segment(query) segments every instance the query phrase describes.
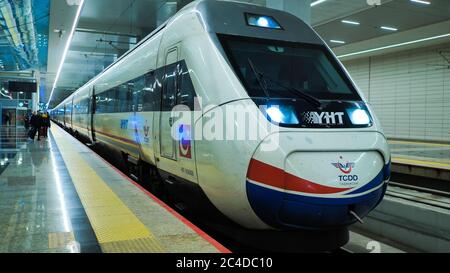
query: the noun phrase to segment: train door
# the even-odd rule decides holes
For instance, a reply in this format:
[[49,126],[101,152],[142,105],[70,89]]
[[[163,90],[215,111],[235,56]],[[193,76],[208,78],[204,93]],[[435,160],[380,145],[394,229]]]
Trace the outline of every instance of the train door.
[[161,100],[160,132],[160,148],[161,156],[168,159],[175,160],[177,159],[176,151],[175,147],[176,143],[175,139],[172,137],[172,133],[174,122],[172,115],[172,109],[176,106],[177,79],[176,70],[177,68],[176,63],[178,60],[178,48],[176,47],[170,49],[166,55],[165,62],[165,70],[163,82],[163,86]]
[[65,128],[66,126],[66,118],[65,117],[67,109],[66,111],[66,105],[65,103],[63,107],[64,111],[64,112],[62,116],[62,121]]
[[73,125],[73,113],[75,109],[74,105],[73,101],[74,103],[74,100],[75,96],[72,96],[72,99],[70,103],[71,110],[70,115],[70,127],[73,131],[74,130]]
[[89,113],[90,115],[88,125],[89,123],[89,127],[88,129],[92,143],[95,143],[96,141],[95,129],[94,122],[94,116],[96,112],[96,100],[95,89],[96,88],[92,87],[90,95],[90,102],[89,107],[90,109]]

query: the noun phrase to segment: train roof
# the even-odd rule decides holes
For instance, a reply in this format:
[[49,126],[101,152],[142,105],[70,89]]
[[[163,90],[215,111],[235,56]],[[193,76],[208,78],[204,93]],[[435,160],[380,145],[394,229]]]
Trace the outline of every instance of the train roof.
[[[88,86],[103,74],[155,35],[162,31],[178,17],[188,14],[196,13],[204,26],[206,32],[223,34],[273,40],[279,40],[291,42],[321,45],[325,45],[325,43],[311,27],[297,17],[287,12],[252,4],[232,1],[214,0],[201,0],[190,3],[139,42],[135,47],[131,49],[106,68],[103,71],[57,105],[54,109],[66,104],[68,100],[83,87]],[[250,26],[245,15],[250,14],[274,18],[280,26],[280,29],[274,29]]]
[[[251,37],[265,39],[280,40],[300,43],[317,44],[324,45],[323,41],[311,27],[297,17],[287,12],[247,3],[229,1],[209,0],[202,0],[188,5],[186,10],[188,13],[192,9],[199,13],[207,31],[215,33]],[[271,17],[277,21],[282,29],[273,29],[251,26],[247,23],[246,14],[252,14]]]

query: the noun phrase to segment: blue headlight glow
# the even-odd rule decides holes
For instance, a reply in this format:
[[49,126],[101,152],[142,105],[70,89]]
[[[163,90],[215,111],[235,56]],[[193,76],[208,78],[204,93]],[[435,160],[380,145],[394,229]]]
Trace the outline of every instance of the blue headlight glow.
[[272,17],[270,16],[259,15],[246,13],[247,24],[251,26],[259,27],[264,28],[278,29],[282,29],[281,25]]
[[269,22],[267,18],[265,17],[260,17],[257,21],[257,25],[263,27],[269,27]]
[[366,125],[371,123],[370,118],[366,110],[362,109],[353,109],[348,111],[351,122],[355,125]]
[[299,121],[292,106],[268,106],[266,110],[266,112],[270,120],[277,123],[286,124],[299,124]]

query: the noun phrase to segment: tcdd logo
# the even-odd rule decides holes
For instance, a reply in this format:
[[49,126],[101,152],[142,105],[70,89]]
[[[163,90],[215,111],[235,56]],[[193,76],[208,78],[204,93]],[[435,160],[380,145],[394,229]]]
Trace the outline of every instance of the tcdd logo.
[[[338,176],[340,181],[343,182],[355,182],[359,179],[357,175],[350,175],[355,166],[355,163],[351,162],[342,163],[338,161],[337,163],[332,163],[332,165],[341,171],[341,172],[346,175],[340,175]],[[340,160],[344,159],[343,158],[341,155]]]
[[[332,165],[339,169],[342,173],[346,174],[350,174],[355,166],[355,163],[351,162],[344,163],[340,163],[339,161],[336,163],[332,163]],[[341,161],[343,159],[342,156],[340,157]]]
[[144,139],[144,140],[147,144],[148,143],[150,142],[149,133],[150,128],[147,123],[147,119],[144,127],[143,125]]
[[150,128],[147,123],[147,119],[144,127],[143,125],[143,129],[145,137],[149,137],[149,132]]
[[181,125],[179,128],[179,137],[180,135],[179,142],[179,148],[180,156],[183,157],[191,159],[192,158],[191,143],[191,127],[188,125]]

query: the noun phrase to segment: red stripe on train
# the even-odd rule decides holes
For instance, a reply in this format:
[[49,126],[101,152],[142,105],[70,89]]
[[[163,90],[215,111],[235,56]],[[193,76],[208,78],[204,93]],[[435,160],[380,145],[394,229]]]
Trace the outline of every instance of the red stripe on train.
[[326,186],[315,183],[301,178],[288,173],[281,169],[254,159],[252,159],[250,163],[249,170],[247,176],[250,180],[270,186],[290,191],[294,191],[303,193],[318,194],[330,194],[344,192],[349,190],[353,188],[339,188]]

